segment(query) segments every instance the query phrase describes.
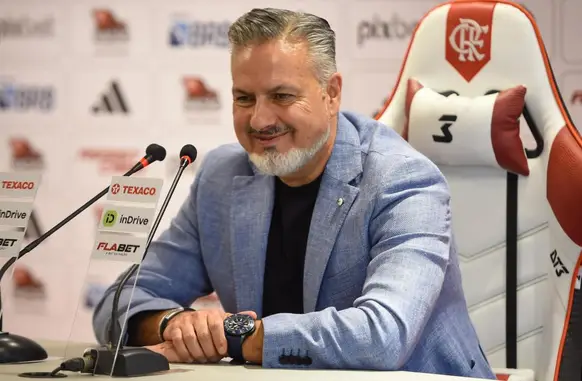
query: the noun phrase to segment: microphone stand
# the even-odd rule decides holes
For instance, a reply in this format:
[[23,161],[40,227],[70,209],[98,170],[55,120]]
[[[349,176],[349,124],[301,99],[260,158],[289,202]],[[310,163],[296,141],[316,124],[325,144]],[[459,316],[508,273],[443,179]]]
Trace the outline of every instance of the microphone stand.
[[[118,324],[119,317],[118,305],[122,290],[131,277],[139,268],[145,257],[170,200],[185,169],[193,160],[189,157],[182,157],[178,171],[165,198],[147,239],[143,256],[139,264],[133,264],[123,277],[115,290],[108,335],[109,343],[97,349],[95,364],[93,374],[108,375],[115,377],[134,377],[169,370],[169,363],[166,357],[143,347],[126,347],[121,342],[121,330]],[[117,350],[117,343],[121,344]],[[115,332],[118,327],[118,333]],[[115,356],[117,351],[117,359]]]
[[[36,342],[28,338],[2,331],[3,313],[1,295],[0,291],[0,364],[5,363],[14,363],[32,361],[40,361],[48,358],[48,354],[44,348]],[[52,228],[40,237],[29,244],[19,252],[18,256],[10,258],[0,269],[0,282],[7,271],[15,262],[23,256],[31,251],[71,220],[90,206],[106,194],[109,190],[109,186],[103,190]],[[130,176],[145,167],[144,163],[150,160],[152,156],[148,155],[122,176]]]

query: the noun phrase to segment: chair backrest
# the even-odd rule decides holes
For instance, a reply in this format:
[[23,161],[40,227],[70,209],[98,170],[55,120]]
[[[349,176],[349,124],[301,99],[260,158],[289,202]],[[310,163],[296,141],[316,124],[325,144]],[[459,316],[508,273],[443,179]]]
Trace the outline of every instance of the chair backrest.
[[400,133],[416,148],[439,166],[449,182],[452,196],[453,227],[460,258],[465,293],[472,319],[492,367],[514,367],[535,369],[537,380],[556,380],[575,375],[580,379],[581,366],[576,347],[582,348],[582,294],[577,276],[581,265],[582,227],[582,139],[573,125],[560,95],[540,33],[531,14],[518,4],[503,0],[453,0],[433,8],[419,23],[411,39],[397,82],[377,119]]

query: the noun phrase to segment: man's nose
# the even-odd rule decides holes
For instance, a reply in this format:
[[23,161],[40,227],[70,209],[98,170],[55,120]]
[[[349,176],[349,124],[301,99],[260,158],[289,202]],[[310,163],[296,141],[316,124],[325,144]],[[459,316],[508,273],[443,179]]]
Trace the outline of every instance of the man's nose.
[[252,128],[258,131],[276,125],[277,120],[275,111],[273,109],[273,105],[266,100],[257,99],[253,109],[253,113],[250,122]]

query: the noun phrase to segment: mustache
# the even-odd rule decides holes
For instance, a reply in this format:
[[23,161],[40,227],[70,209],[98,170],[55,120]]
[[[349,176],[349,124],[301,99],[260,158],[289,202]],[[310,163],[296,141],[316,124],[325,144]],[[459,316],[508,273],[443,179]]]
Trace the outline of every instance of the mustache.
[[287,132],[292,131],[292,128],[288,126],[282,125],[284,126],[272,125],[274,126],[270,126],[260,129],[262,130],[257,130],[253,128],[250,125],[247,129],[247,131],[250,135],[259,136],[271,136],[284,133]]

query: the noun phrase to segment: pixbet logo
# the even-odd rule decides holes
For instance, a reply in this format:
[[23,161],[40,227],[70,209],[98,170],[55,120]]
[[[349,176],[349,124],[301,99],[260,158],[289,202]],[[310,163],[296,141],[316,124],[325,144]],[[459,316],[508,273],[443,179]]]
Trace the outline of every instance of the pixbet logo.
[[359,47],[369,40],[389,40],[393,39],[402,40],[408,39],[412,34],[417,24],[417,20],[407,21],[397,14],[395,14],[388,20],[381,20],[377,14],[373,16],[372,20],[359,22],[357,29],[357,43]]
[[15,181],[5,180],[3,181],[2,182],[2,188],[4,189],[25,190],[30,190],[34,189],[35,185],[34,182],[28,181]]
[[2,42],[7,38],[21,38],[52,37],[54,34],[54,28],[55,22],[54,18],[48,17],[40,19],[32,19],[28,17],[12,18],[5,18],[0,19],[0,39]]

